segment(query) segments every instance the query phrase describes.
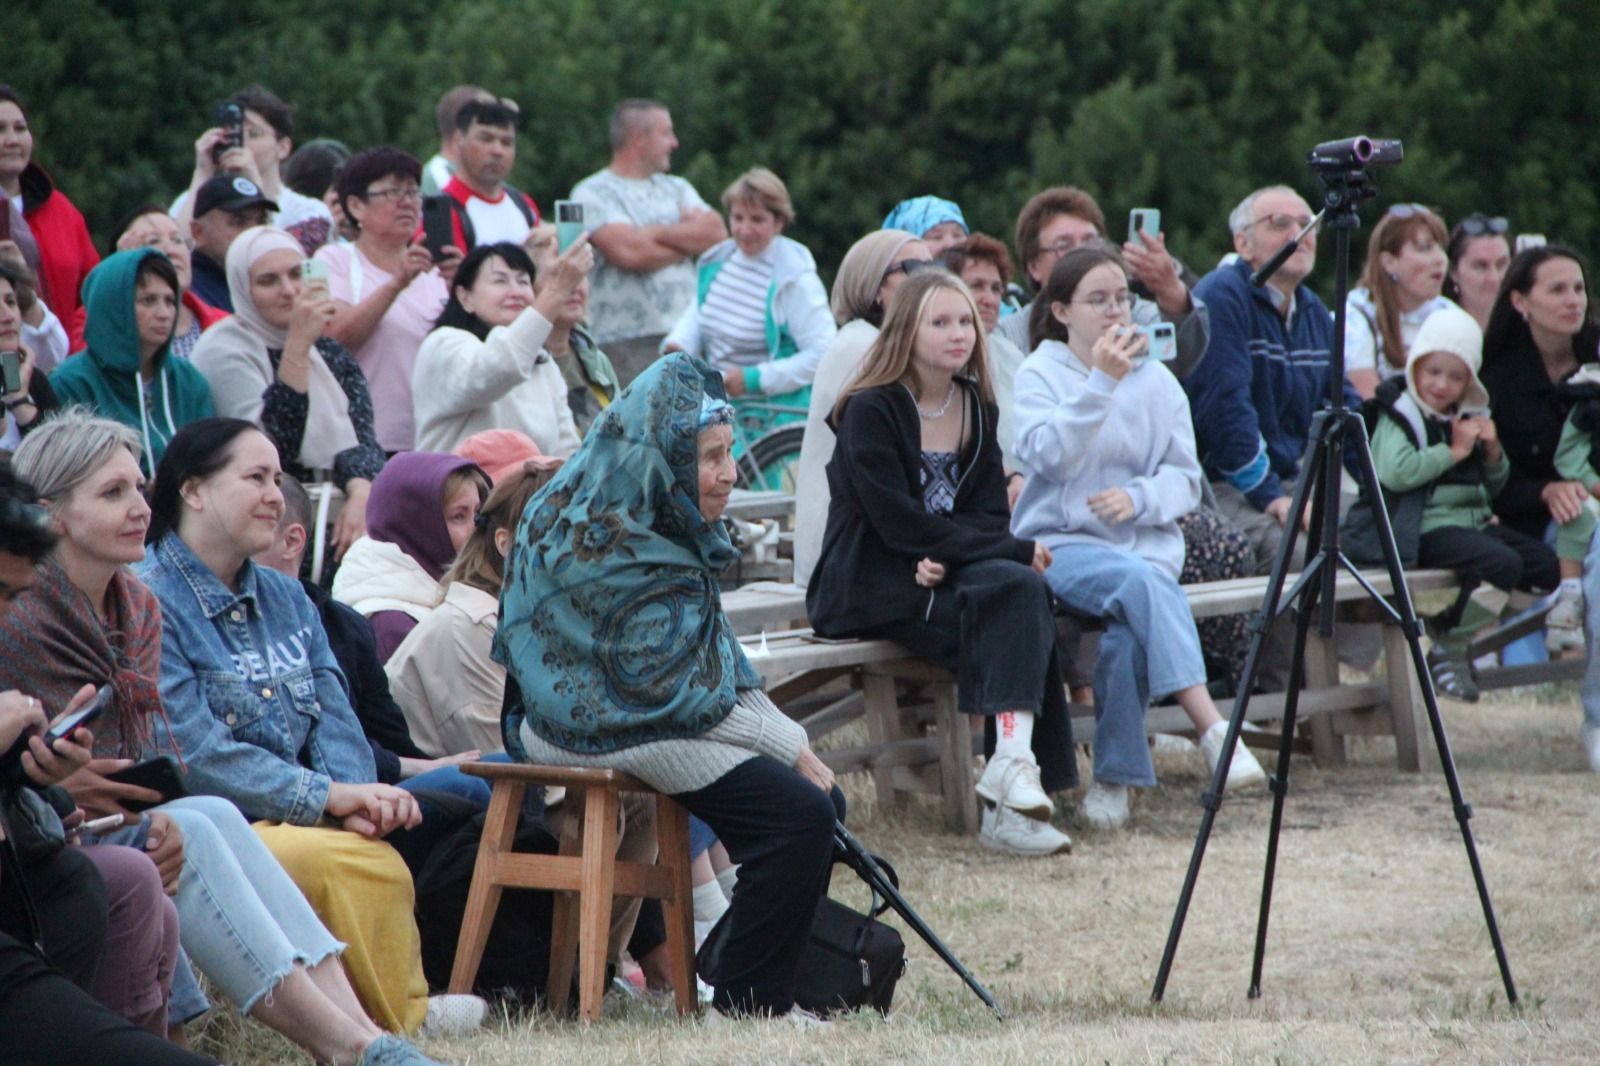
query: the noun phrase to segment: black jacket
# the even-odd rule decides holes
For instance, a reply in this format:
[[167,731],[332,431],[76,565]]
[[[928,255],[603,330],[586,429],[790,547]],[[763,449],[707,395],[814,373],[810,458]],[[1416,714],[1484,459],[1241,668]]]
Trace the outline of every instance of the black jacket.
[[[1551,382],[1540,355],[1531,338],[1524,334],[1520,341],[1496,353],[1485,352],[1485,365],[1479,377],[1490,395],[1493,417],[1500,441],[1511,467],[1510,479],[1494,501],[1495,512],[1506,526],[1541,541],[1552,518],[1539,494],[1549,482],[1562,480],[1553,464],[1570,403],[1558,384]],[[1580,335],[1576,350],[1580,365],[1597,359],[1592,345],[1581,344],[1588,331]]]
[[352,705],[372,750],[379,782],[389,784],[400,782],[400,757],[425,759],[430,758],[413,743],[403,712],[393,700],[385,672],[377,654],[376,640],[368,620],[352,608],[333,599],[329,591],[304,579],[301,584],[319,613],[332,651],[346,677]]
[[925,509],[921,484],[921,422],[912,392],[901,384],[877,387],[852,395],[837,422],[829,421],[838,438],[827,471],[831,500],[820,556],[807,591],[807,609],[812,626],[820,635],[842,636],[888,622],[922,617],[932,592],[915,584],[916,563],[925,557],[944,564],[951,576],[964,564],[1001,557],[1031,564],[1035,544],[1012,536],[1001,455],[996,436],[997,407],[980,402],[976,385],[959,378],[972,419],[970,440],[959,461],[960,476],[952,515],[931,514]]

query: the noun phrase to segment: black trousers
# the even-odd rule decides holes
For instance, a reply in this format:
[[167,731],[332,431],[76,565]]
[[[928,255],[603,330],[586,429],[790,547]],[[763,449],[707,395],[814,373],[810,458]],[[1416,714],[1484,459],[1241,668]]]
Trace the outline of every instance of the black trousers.
[[1559,564],[1554,551],[1543,542],[1500,524],[1493,524],[1480,528],[1453,526],[1443,527],[1421,534],[1417,560],[1421,567],[1447,569],[1458,572],[1462,593],[1453,605],[1436,620],[1444,631],[1459,624],[1472,591],[1484,581],[1503,591],[1549,592],[1560,583]]
[[1056,648],[1056,624],[1049,587],[1029,566],[1010,560],[987,560],[954,568],[933,591],[927,616],[896,620],[851,635],[892,640],[957,673],[958,705],[964,713],[989,716],[985,738],[990,752],[994,744],[993,715],[1005,711],[1034,711],[1036,715],[1032,748],[1040,766],[1042,786],[1049,792],[1074,788],[1078,782],[1069,715]]
[[701,975],[715,988],[714,1007],[725,1013],[785,1014],[793,1005],[797,969],[811,930],[818,902],[827,891],[834,853],[833,826],[844,814],[844,797],[836,787],[830,795],[770,757],[757,755],[700,790],[677,794],[674,798],[713,829],[739,868],[733,900],[717,931],[722,946],[712,972]]

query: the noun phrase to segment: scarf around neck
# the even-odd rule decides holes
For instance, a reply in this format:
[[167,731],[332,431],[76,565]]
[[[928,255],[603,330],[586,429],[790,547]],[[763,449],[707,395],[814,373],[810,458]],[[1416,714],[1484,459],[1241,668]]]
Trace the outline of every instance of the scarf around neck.
[[[615,399],[596,421],[580,448],[525,508],[507,566],[492,657],[511,672],[521,690],[527,723],[543,739],[571,751],[603,754],[651,741],[697,737],[720,722],[735,705],[736,690],[761,686],[721,608],[718,575],[739,557],[720,522],[709,522],[699,513],[697,446],[703,399],[708,391],[721,398],[720,378],[701,361],[680,353],[659,359]],[[516,733],[513,714],[506,733]]]
[[[283,351],[288,332],[265,321],[251,295],[250,270],[264,255],[283,249],[304,256],[300,243],[283,231],[264,226],[247,229],[233,241],[226,258],[226,272],[234,314],[204,332],[190,357],[210,383],[216,414],[261,424],[264,390],[277,378],[270,353]],[[359,444],[344,390],[316,345],[311,346],[307,393],[308,411],[296,461],[310,469],[331,469],[338,454]]]
[[[157,596],[125,569],[119,569],[107,590],[107,619],[103,623],[86,595],[74,585],[53,558],[39,565],[35,585],[20,595],[0,621],[0,675],[7,686],[39,699],[49,715],[58,714],[84,684],[111,685],[115,694],[112,713],[93,723],[95,757],[142,759],[155,753],[154,718],[167,725],[159,690],[162,622]],[[167,746],[177,753],[167,726]]]

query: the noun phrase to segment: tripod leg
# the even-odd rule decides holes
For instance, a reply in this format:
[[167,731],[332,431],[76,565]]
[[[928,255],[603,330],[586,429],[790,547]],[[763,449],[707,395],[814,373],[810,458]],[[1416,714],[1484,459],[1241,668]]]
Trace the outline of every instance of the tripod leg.
[[1319,451],[1319,440],[1314,437],[1308,444],[1302,469],[1306,471],[1296,488],[1290,510],[1291,519],[1280,541],[1261,609],[1251,623],[1252,633],[1245,664],[1238,686],[1239,691],[1224,742],[1223,753],[1213,774],[1210,787],[1202,797],[1203,815],[1152,992],[1152,1001],[1162,1000],[1216,815],[1234,750],[1246,716],[1251,693],[1258,675],[1267,631],[1277,616],[1298,533],[1298,516],[1302,511],[1315,478],[1312,474]]
[[[1470,825],[1472,810],[1464,799],[1455,764],[1438,705],[1436,693],[1421,644],[1422,627],[1416,616],[1404,575],[1386,509],[1380,506],[1373,509],[1387,570],[1391,578],[1396,606],[1410,651],[1413,668],[1417,673],[1437,750],[1492,945],[1509,1003],[1517,1005],[1518,997]],[[1358,455],[1362,488],[1373,499],[1381,499],[1378,480],[1363,424],[1359,416],[1350,415],[1359,444]],[[1389,669],[1399,668],[1399,664],[1391,663]]]
[[1259,909],[1251,977],[1248,998],[1259,998],[1279,837],[1287,792],[1299,695],[1304,676],[1306,643],[1320,583],[1308,585],[1296,620],[1295,647],[1285,700],[1276,770],[1268,782],[1273,798]]

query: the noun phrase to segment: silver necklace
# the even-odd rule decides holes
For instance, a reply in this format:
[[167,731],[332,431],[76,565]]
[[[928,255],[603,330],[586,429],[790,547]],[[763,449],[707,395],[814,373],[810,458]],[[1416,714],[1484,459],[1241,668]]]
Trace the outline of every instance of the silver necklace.
[[945,415],[951,405],[956,389],[955,382],[952,380],[946,397],[942,405],[934,413],[929,413],[923,410],[919,403],[917,407],[920,418],[925,421],[937,420]]

